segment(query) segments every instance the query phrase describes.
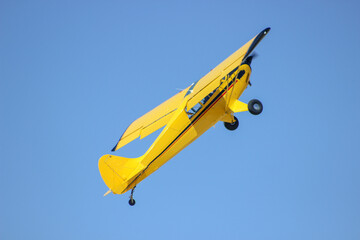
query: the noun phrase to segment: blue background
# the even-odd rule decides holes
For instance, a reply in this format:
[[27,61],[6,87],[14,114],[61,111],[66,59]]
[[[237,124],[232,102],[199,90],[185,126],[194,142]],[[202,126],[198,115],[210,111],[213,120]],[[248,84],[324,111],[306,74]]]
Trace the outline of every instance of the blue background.
[[[360,96],[359,62],[360,22],[358,1],[287,1],[0,1],[0,162],[0,239],[266,239],[360,239],[360,157],[359,150]],[[97,164],[102,154],[108,154],[122,133],[132,121],[200,78],[267,26],[273,28],[255,50],[260,56],[253,61],[252,85],[239,99],[245,102],[257,97],[264,103],[264,112],[256,117],[246,112],[237,114],[240,124],[237,131],[229,132],[219,123],[139,185],[135,192],[136,207],[128,207],[128,194],[103,196],[107,189],[100,176]],[[137,157],[144,153],[156,136],[150,136],[142,140],[137,140],[116,152],[118,156]]]

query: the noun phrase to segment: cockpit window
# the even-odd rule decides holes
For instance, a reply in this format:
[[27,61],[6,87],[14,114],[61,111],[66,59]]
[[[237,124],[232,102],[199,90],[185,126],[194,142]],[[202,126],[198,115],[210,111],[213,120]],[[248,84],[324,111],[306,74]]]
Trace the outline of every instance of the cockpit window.
[[190,87],[188,91],[185,95],[185,97],[193,92],[193,88],[194,88],[197,82],[193,83]]
[[216,91],[218,89],[216,89],[213,91],[203,99],[201,101],[204,105],[211,97]]
[[230,72],[228,74],[229,77],[231,77],[231,75],[239,68],[237,67],[235,68]]
[[217,88],[213,91],[198,103],[193,107],[189,110],[186,110],[185,108],[186,113],[187,113],[189,118],[190,118],[198,112],[206,103],[212,96],[215,92],[216,92]]
[[202,107],[203,106],[199,103],[196,104],[196,105],[189,110],[185,112],[188,114],[189,118],[190,118],[196,114],[196,112],[198,112]]

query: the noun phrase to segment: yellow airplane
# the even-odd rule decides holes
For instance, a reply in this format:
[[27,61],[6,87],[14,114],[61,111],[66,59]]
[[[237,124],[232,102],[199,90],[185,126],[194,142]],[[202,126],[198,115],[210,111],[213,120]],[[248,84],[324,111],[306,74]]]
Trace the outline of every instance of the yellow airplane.
[[152,110],[136,120],[127,128],[112,151],[115,151],[139,137],[143,138],[163,127],[164,129],[143,156],[136,158],[128,158],[111,155],[104,155],[99,160],[99,170],[102,177],[109,190],[104,196],[111,192],[115,194],[122,194],[131,190],[129,203],[132,207],[135,203],[133,196],[135,187],[144,179],[150,175],[173,157],[219,121],[223,121],[226,128],[234,131],[238,126],[238,120],[233,113],[248,111],[254,115],[261,114],[263,107],[259,100],[253,99],[247,104],[237,100],[250,83],[251,63],[254,55],[249,55],[270,30],[270,28],[266,28],[221,63],[202,78]]

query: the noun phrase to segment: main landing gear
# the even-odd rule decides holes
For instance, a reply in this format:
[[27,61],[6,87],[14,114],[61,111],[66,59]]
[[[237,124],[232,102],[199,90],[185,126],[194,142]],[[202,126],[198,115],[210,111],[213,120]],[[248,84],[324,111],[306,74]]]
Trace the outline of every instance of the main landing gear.
[[234,116],[234,120],[236,120],[232,123],[224,122],[224,124],[225,128],[226,128],[231,131],[232,131],[238,128],[239,124],[239,123],[238,119]]
[[[261,102],[260,101],[256,99],[253,99],[248,102],[248,110],[251,114],[255,115],[259,115],[262,111],[263,110],[263,106]],[[234,116],[234,120],[236,120],[232,123],[224,122],[224,124],[225,128],[231,131],[238,129],[239,123],[238,119]]]
[[261,113],[263,109],[263,105],[262,104],[259,100],[255,99],[253,99],[249,101],[248,105],[248,109],[251,114],[256,115],[260,114]]
[[136,203],[134,198],[133,197],[134,189],[137,187],[135,186],[131,191],[130,199],[128,203],[129,203],[130,206],[134,206],[135,204]]

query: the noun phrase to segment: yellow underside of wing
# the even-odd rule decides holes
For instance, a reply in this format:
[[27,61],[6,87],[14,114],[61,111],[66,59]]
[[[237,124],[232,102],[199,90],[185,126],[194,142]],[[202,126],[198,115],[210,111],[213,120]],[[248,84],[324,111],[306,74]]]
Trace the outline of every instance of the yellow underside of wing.
[[139,137],[142,139],[143,138],[154,132],[162,127],[166,125],[171,118],[175,110],[176,110],[183,100],[185,95],[188,90],[188,88],[175,95],[171,98],[166,101],[136,120],[132,123],[130,125],[123,134],[117,144],[112,151],[116,151],[125,145]]
[[[115,151],[137,138],[143,138],[154,132],[167,124],[171,118],[174,112],[182,102],[190,87],[182,91],[160,105],[136,120],[128,127],[113,150]],[[187,104],[187,109],[193,108],[198,102],[204,98],[217,87],[221,84],[221,79],[227,75],[231,70],[240,65],[245,55],[254,41],[256,37],[254,37],[207,74],[196,83],[189,96]]]

